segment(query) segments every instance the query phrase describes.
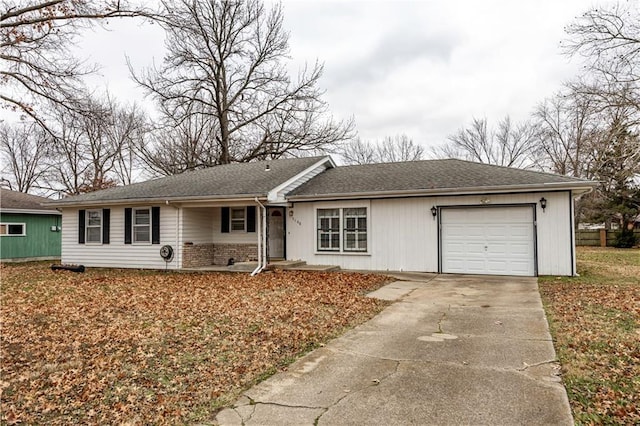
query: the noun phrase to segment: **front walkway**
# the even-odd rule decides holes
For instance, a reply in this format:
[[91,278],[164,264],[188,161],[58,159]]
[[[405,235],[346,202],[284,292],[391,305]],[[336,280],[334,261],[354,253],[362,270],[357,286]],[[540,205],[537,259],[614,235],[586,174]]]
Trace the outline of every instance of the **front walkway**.
[[442,275],[423,282],[396,282],[378,294],[385,298],[401,298],[376,317],[297,361],[285,372],[279,373],[244,393],[234,406],[219,413],[216,420],[219,424],[277,425],[448,424],[538,424],[571,425],[572,419],[565,390],[557,374],[559,370],[541,303],[535,278],[463,276]]

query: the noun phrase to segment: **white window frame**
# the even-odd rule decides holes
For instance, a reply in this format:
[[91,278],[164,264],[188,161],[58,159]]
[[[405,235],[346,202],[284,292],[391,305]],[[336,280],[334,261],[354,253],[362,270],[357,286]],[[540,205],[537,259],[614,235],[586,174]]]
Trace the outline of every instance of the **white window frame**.
[[[340,252],[342,244],[340,233],[341,233],[341,208],[318,208],[316,211],[316,250],[319,252],[330,252],[328,253]],[[338,229],[330,227],[326,230],[323,230],[320,221],[321,220],[320,213],[322,211],[326,211],[329,210],[337,210],[337,216],[323,216],[322,219],[326,219],[332,222],[336,217],[338,220]],[[325,248],[320,246],[322,238],[320,237],[323,235],[328,235],[329,243],[329,247]],[[338,247],[332,247],[333,236],[337,234],[338,236]]]
[[[85,244],[102,244],[102,240],[103,232],[102,233],[103,225],[103,213],[101,209],[92,209],[90,210],[86,210],[85,233]],[[97,212],[99,216],[100,220],[100,225],[91,225],[89,224],[91,212]],[[89,229],[94,229],[99,228],[99,237],[98,241],[90,241],[89,236]]]
[[[371,234],[370,203],[354,203],[347,202],[345,203],[329,203],[316,205],[314,209],[315,232],[314,245],[314,253],[318,255],[328,255],[332,254],[339,255],[362,255],[369,256],[371,248]],[[365,209],[366,229],[366,248],[347,249],[345,246],[346,236],[345,216],[344,209]],[[319,211],[326,210],[332,210],[335,209],[339,211],[339,247],[336,249],[324,249],[320,248],[320,242]]]
[[[232,233],[242,233],[246,232],[247,226],[247,214],[246,207],[229,207],[229,231]],[[234,219],[233,214],[234,210],[237,211],[242,211],[243,215],[242,219]],[[238,224],[241,220],[243,225],[242,229],[234,229],[233,225],[235,221]]]
[[[0,235],[4,237],[17,237],[26,236],[26,223],[12,222],[2,222],[0,225],[1,226],[5,227],[6,231],[6,233],[1,233]],[[22,233],[18,234],[10,234],[9,231],[9,226],[15,226],[18,225],[22,227]]]
[[[152,211],[151,207],[139,207],[135,208],[132,208],[132,216],[131,220],[132,230],[132,243],[135,244],[146,245],[151,244],[152,240]],[[149,224],[136,224],[136,211],[144,211],[145,209],[148,213],[149,217]],[[136,228],[144,228],[144,227],[148,228],[149,239],[145,241],[138,241],[136,238]]]
[[[342,209],[342,223],[343,245],[343,252],[351,252],[366,253],[368,249],[368,216],[366,207],[346,207]],[[347,239],[348,235],[353,235],[356,247],[352,248],[347,247]],[[364,215],[348,215],[344,212],[347,210],[364,210]],[[350,230],[347,227],[347,222],[349,218],[353,218],[356,222],[356,227]],[[365,243],[364,247],[359,247],[359,236],[365,235]],[[363,217],[364,218],[365,224],[364,230],[357,225]]]

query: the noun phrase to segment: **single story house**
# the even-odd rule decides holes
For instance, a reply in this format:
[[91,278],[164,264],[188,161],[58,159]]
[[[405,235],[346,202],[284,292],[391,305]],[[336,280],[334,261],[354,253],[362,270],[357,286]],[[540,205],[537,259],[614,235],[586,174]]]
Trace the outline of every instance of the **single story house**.
[[225,265],[232,261],[257,260],[263,265],[275,259],[303,260],[310,264],[327,264],[349,269],[536,276],[575,274],[574,199],[592,189],[593,182],[563,176],[449,159],[348,166],[337,166],[329,156],[224,165],[67,198],[49,204],[62,210],[62,262],[96,267],[168,268],[175,269],[212,265]]
[[52,201],[46,198],[0,188],[0,260],[7,261],[44,260],[60,258],[61,252],[61,213],[53,207],[43,207],[42,203]]

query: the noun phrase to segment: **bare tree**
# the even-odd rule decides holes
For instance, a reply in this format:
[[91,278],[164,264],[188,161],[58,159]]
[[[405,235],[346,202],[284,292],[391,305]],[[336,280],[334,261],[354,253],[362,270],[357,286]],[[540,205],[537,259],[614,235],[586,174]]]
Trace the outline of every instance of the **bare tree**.
[[358,137],[342,145],[339,150],[339,154],[345,164],[349,165],[370,164],[379,162],[378,159],[377,147],[372,143],[365,141]]
[[589,97],[571,91],[558,94],[542,102],[536,109],[534,114],[539,130],[539,137],[536,149],[540,155],[539,168],[563,175],[585,178],[592,178],[588,172],[588,164],[593,146],[597,145],[597,140],[600,136],[598,129],[597,111],[594,106],[594,101]]
[[626,83],[633,82],[640,83],[640,6],[637,2],[629,1],[625,3],[619,2],[609,5],[594,7],[587,11],[573,23],[567,27],[566,31],[570,38],[563,42],[564,52],[570,56],[579,55],[584,57],[591,71],[597,71],[601,74],[609,76],[613,81]]
[[469,127],[460,129],[454,134],[448,137],[448,143],[433,150],[433,155],[438,158],[460,158],[472,161],[503,166],[521,168],[527,168],[533,166],[532,149],[537,136],[536,126],[526,121],[517,125],[512,124],[510,117],[506,116],[498,124],[497,130],[488,128],[487,119],[474,119]]
[[45,163],[49,151],[50,137],[41,127],[34,123],[19,123],[13,124],[1,123],[0,128],[0,147],[2,155],[2,162],[4,166],[2,172],[10,177],[2,179],[8,183],[10,189],[22,192],[28,192],[37,186],[44,176],[47,170]]
[[628,124],[634,126],[640,125],[640,3],[630,1],[625,3],[618,3],[590,9],[565,29],[570,39],[563,41],[564,53],[570,57],[579,56],[585,60],[585,69],[579,80],[571,84],[572,90],[590,98],[599,109],[631,107]]
[[424,155],[424,147],[415,143],[407,135],[388,136],[380,141],[367,141],[357,138],[342,145],[338,151],[344,163],[350,165],[378,163],[412,161],[421,160]]
[[151,176],[159,175],[163,176],[177,174],[187,171],[194,170],[216,164],[220,154],[219,147],[216,142],[217,126],[203,114],[195,114],[186,112],[174,116],[166,114],[162,124],[153,130],[143,144],[137,145],[137,153],[150,172]]
[[161,67],[150,69],[133,77],[160,103],[166,126],[174,120],[181,126],[184,121],[189,120],[214,133],[210,136],[216,145],[213,149],[207,147],[207,142],[200,139],[191,144],[195,150],[187,156],[203,159],[198,153],[205,148],[216,154],[215,161],[202,166],[292,155],[324,148],[328,145],[349,139],[352,132],[352,122],[336,121],[327,116],[327,106],[321,99],[322,92],[317,87],[323,68],[319,63],[301,70],[296,81],[288,75],[284,62],[288,54],[288,33],[282,29],[283,16],[281,5],[277,4],[268,10],[257,0],[195,2],[190,0],[175,2],[163,1],[164,12],[159,21],[167,33],[166,45],[168,52]]
[[51,147],[52,152],[47,183],[50,189],[59,190],[68,194],[75,194],[92,191],[132,182],[136,164],[134,147],[142,145],[146,130],[146,122],[144,117],[135,105],[123,107],[108,96],[101,98],[88,97],[79,108],[70,110],[62,107],[53,108],[53,113],[46,118],[55,127],[56,138]]
[[81,77],[96,70],[73,56],[70,49],[82,29],[109,18],[137,16],[145,12],[141,9],[134,9],[126,0],[112,0],[96,2],[84,0],[53,0],[36,2],[3,0],[0,6],[0,84],[0,105],[27,115],[42,125],[45,130],[51,130],[42,118],[42,111],[38,108],[46,104],[53,103],[67,107],[76,104],[67,101],[77,99],[79,90],[82,86]]

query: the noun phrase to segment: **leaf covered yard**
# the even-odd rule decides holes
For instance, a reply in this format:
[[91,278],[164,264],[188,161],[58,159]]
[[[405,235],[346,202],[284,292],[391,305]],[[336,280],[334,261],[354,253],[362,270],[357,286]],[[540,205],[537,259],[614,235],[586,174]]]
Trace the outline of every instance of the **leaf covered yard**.
[[557,353],[563,368],[563,378],[576,424],[640,424],[640,251],[636,249],[607,249],[578,247],[577,254],[579,277],[567,278],[546,277],[540,279],[540,289],[554,339]]
[[43,263],[22,265],[2,265],[1,339],[0,343],[1,371],[0,382],[2,423],[57,424],[82,423],[188,423],[210,419],[218,408],[233,401],[241,390],[286,366],[297,357],[345,329],[365,321],[383,308],[384,302],[364,297],[365,293],[382,285],[387,279],[383,276],[346,273],[272,272],[253,277],[246,274],[174,273],[90,269],[86,274],[50,271]]

